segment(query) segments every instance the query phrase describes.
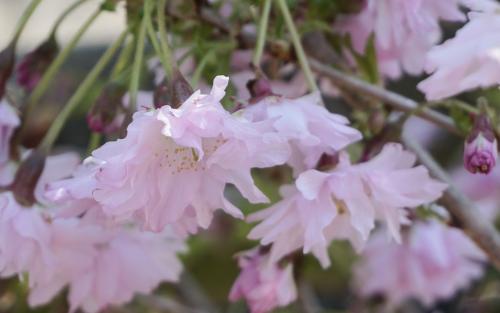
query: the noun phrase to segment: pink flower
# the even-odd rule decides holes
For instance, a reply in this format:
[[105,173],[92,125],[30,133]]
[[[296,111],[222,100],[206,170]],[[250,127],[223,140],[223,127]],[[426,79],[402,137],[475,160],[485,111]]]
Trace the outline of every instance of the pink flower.
[[273,122],[273,126],[278,135],[287,140],[291,147],[292,153],[287,163],[292,166],[296,174],[306,169],[314,168],[323,153],[332,154],[344,148],[348,145],[362,138],[361,132],[347,125],[349,121],[343,116],[331,113],[323,107],[320,94],[314,93],[295,99],[289,99],[279,96],[269,96],[260,101],[245,108],[243,112],[244,116],[256,122],[268,120]]
[[470,172],[474,174],[478,172],[484,174],[488,174],[496,164],[498,156],[498,149],[496,137],[489,118],[486,114],[480,114],[476,116],[474,125],[472,130],[465,142],[464,151],[464,164],[466,169]]
[[348,239],[358,251],[362,249],[377,220],[385,222],[389,227],[390,234],[396,241],[400,241],[399,225],[408,223],[405,208],[412,208],[434,201],[440,197],[446,186],[430,178],[426,169],[421,166],[413,167],[415,160],[414,155],[402,149],[400,144],[387,144],[379,155],[365,163],[351,165],[346,154],[342,152],[339,164],[329,172],[310,170],[303,173],[298,177],[295,188],[283,190],[284,199],[267,209],[249,216],[250,221],[263,221],[248,234],[250,239],[260,239],[262,245],[273,244],[271,251],[271,262],[276,262],[284,256],[302,247],[304,253],[312,253],[318,258],[323,267],[329,267],[327,248],[333,239]]
[[[236,217],[243,217],[242,213],[223,196],[226,183],[234,184],[246,198],[253,202],[264,202],[268,199],[254,184],[250,172],[252,168],[268,167],[284,163],[290,154],[285,141],[272,132],[270,122],[253,123],[225,111],[220,103],[228,82],[227,77],[217,76],[214,81],[214,86],[210,94],[205,95],[197,91],[177,110],[167,106],[154,110],[136,113],[124,139],[107,143],[92,153],[97,168],[90,169],[89,175],[75,178],[84,183],[83,189],[72,181],[62,183],[73,187],[78,195],[72,194],[75,199],[90,196],[102,206],[103,213],[118,222],[136,220],[147,230],[160,231],[168,224],[192,225],[194,219],[200,227],[207,228],[210,224],[214,211],[219,208]],[[64,195],[72,192],[58,190],[57,194]]]
[[469,13],[469,22],[456,33],[455,37],[434,48],[427,53],[426,71],[433,74],[418,84],[418,88],[424,92],[428,100],[437,100],[449,97],[476,88],[484,88],[500,84],[500,51],[498,47],[500,43],[500,14],[493,12],[485,13]]
[[20,120],[17,114],[13,108],[4,100],[0,100],[0,165],[4,164],[9,160],[10,146],[10,140],[12,135],[14,131],[20,124]]
[[293,268],[291,263],[283,267],[275,263],[270,263],[269,256],[258,250],[260,249],[253,249],[240,254],[237,260],[242,271],[234,283],[229,296],[229,300],[234,302],[240,299],[245,299],[250,308],[251,313],[264,313],[269,312],[276,308],[285,306],[296,300],[297,296],[296,288],[293,276]]
[[424,68],[425,54],[432,46],[438,42],[441,36],[439,20],[452,21],[463,21],[464,17],[459,8],[459,0],[444,1],[424,0],[368,0],[363,10],[359,14],[340,17],[336,25],[336,30],[350,35],[354,50],[358,53],[363,54],[369,37],[374,34],[375,45],[377,54],[378,64],[381,73],[393,79],[401,77],[402,68],[407,73],[415,75],[420,74]]
[[487,258],[472,241],[459,230],[434,221],[425,223],[417,223],[412,227],[401,245],[390,242],[381,233],[377,233],[369,243],[361,261],[355,268],[355,279],[358,292],[364,296],[371,296],[377,294],[381,294],[385,296],[389,307],[395,307],[412,298],[419,300],[425,305],[429,307],[438,300],[450,298],[459,290],[469,285],[471,281],[480,277],[483,271],[481,263]]

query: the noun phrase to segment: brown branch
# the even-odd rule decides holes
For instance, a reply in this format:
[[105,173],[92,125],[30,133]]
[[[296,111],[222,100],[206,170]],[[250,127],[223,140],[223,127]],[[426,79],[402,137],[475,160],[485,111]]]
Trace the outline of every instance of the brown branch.
[[449,187],[443,196],[441,201],[450,213],[459,223],[468,236],[475,241],[478,246],[486,253],[495,267],[500,271],[500,235],[491,222],[485,220],[478,214],[478,210],[475,206],[453,183],[451,179],[443,169],[425,149],[407,135],[403,137],[403,141],[407,147],[413,151],[417,156],[421,164],[428,168],[432,176],[447,183]]
[[454,124],[451,118],[439,112],[426,108],[420,108],[418,103],[413,100],[371,84],[360,79],[337,70],[314,59],[310,59],[311,67],[317,72],[328,78],[336,85],[342,88],[350,89],[354,91],[363,93],[365,95],[375,98],[400,111],[407,112],[414,112],[415,115],[434,123],[457,135],[463,135]]

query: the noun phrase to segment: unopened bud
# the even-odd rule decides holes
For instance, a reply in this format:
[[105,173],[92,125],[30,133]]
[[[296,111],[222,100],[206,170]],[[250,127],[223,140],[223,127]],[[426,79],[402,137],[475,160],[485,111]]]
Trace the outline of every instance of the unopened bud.
[[17,67],[16,71],[18,84],[29,91],[33,90],[40,80],[43,74],[53,61],[59,51],[59,47],[54,37],[52,35],[50,38],[40,45],[34,50],[26,55],[21,61]]
[[155,89],[154,94],[154,104],[155,108],[159,108],[163,106],[168,105],[174,108],[178,108],[193,94],[193,90],[191,86],[180,72],[178,69],[174,68],[173,73],[171,78],[168,78],[168,81],[164,81]]
[[486,113],[480,113],[475,118],[473,127],[465,142],[464,153],[464,165],[469,172],[474,173],[488,174],[496,164],[498,153],[497,140],[491,125],[490,120]]
[[38,150],[35,150],[30,153],[29,157],[22,162],[17,171],[14,180],[9,189],[11,190],[18,203],[27,207],[32,206],[36,202],[35,195],[35,189],[45,166],[46,154]]
[[92,131],[105,134],[113,133],[119,130],[124,120],[126,112],[123,106],[122,99],[127,90],[122,84],[111,83],[104,88],[87,115],[87,124]]
[[275,95],[272,91],[271,85],[269,81],[267,79],[263,78],[258,78],[250,80],[249,80],[246,85],[247,89],[248,89],[251,96],[251,98],[250,102],[254,103],[268,96]]
[[7,82],[13,71],[15,60],[15,45],[11,44],[0,52],[0,99],[2,99],[4,95]]
[[338,153],[330,154],[323,153],[320,158],[316,166],[316,169],[321,171],[325,171],[333,169],[339,162],[339,157]]

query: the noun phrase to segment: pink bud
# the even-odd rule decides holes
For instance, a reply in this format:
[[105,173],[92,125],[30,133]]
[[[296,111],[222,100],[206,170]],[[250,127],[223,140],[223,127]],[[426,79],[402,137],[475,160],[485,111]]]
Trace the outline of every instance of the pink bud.
[[53,61],[59,50],[58,45],[54,37],[51,37],[23,58],[16,69],[17,79],[18,84],[29,91],[33,90],[38,83],[44,73]]
[[272,91],[270,82],[266,79],[262,78],[257,78],[249,81],[248,82],[246,86],[248,89],[251,96],[251,98],[250,102],[255,103],[253,102],[257,102],[263,98],[268,96],[275,95]]
[[87,115],[87,123],[90,129],[95,132],[108,134],[119,130],[125,118],[125,110],[122,104],[122,98],[126,91],[125,87],[119,84],[111,83],[104,88]]
[[464,163],[465,167],[469,172],[474,173],[488,174],[495,165],[498,157],[498,152],[497,141],[488,117],[484,114],[481,114],[476,117],[473,128],[465,143],[464,154]]

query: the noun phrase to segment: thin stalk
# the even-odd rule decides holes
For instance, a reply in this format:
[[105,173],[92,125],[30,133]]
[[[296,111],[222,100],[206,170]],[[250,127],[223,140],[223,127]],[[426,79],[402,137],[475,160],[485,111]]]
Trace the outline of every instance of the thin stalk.
[[203,56],[196,68],[192,76],[191,83],[191,84],[193,88],[197,88],[198,83],[201,77],[202,73],[208,62],[212,57],[214,53],[214,50],[211,50]]
[[63,109],[55,119],[41,143],[40,149],[47,152],[50,150],[53,144],[60,133],[65,123],[78,104],[80,104],[83,99],[88,93],[90,89],[104,69],[109,63],[116,52],[123,43],[128,33],[128,28],[120,36],[105,52],[98,61],[94,67],[81,84]]
[[92,132],[90,136],[90,137],[87,149],[87,153],[89,156],[92,152],[94,150],[99,147],[102,137],[102,135],[101,134],[96,132]]
[[159,56],[162,66],[167,74],[171,69],[171,63],[168,62],[170,61],[167,57],[163,52],[163,50],[158,40],[158,38],[152,22],[150,14],[152,9],[150,8],[151,2],[150,0],[146,1],[145,18],[147,20],[146,24],[148,35],[155,52]]
[[289,9],[285,0],[276,0],[280,8],[286,24],[288,29],[290,33],[297,57],[301,67],[304,72],[310,90],[315,92],[318,88],[304,50],[301,43],[300,37],[291,16]]
[[33,91],[27,100],[25,117],[29,115],[33,108],[39,101],[43,95],[48,89],[53,82],[55,76],[59,70],[70,54],[74,49],[83,35],[97,18],[101,12],[100,8],[93,13],[81,27],[75,35],[67,46],[59,53],[55,59],[50,65]]
[[122,50],[120,53],[111,73],[111,80],[113,80],[117,79],[119,75],[123,72],[125,68],[129,65],[130,59],[133,53],[135,45],[135,41],[134,40],[130,40]]
[[260,68],[260,65],[264,49],[266,38],[268,26],[269,17],[271,4],[271,0],[264,0],[262,12],[262,15],[260,19],[258,31],[258,35],[254,52],[252,60],[252,64],[253,64],[255,68]]
[[141,69],[143,62],[146,36],[147,24],[147,20],[144,15],[141,20],[139,27],[136,33],[136,46],[134,63],[133,63],[131,76],[129,88],[130,100],[129,107],[134,108],[137,102],[137,96],[139,88],[140,81]]
[[75,2],[71,5],[60,15],[56,21],[53,26],[49,37],[55,37],[57,30],[61,24],[70,13],[72,12],[82,4],[88,0],[80,0]]
[[165,59],[169,61],[167,65],[166,71],[167,77],[171,77],[173,71],[172,64],[176,63],[172,58],[172,54],[168,44],[168,35],[166,29],[165,16],[166,4],[166,0],[159,0],[157,10],[157,19],[159,32],[160,36],[159,35],[161,49]]
[[35,10],[41,2],[41,0],[32,0],[32,1],[23,13],[19,21],[14,34],[11,44],[16,45],[18,40],[28,21],[30,17],[31,17]]

